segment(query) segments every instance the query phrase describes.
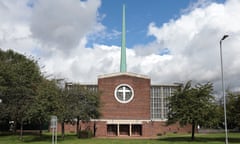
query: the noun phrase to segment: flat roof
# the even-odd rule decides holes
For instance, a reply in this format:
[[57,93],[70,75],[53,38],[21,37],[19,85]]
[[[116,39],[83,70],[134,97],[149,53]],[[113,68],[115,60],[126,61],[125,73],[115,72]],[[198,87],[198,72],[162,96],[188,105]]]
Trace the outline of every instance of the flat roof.
[[104,78],[113,77],[125,75],[128,76],[138,77],[139,78],[149,79],[151,78],[145,75],[133,73],[127,72],[116,72],[118,73],[113,73],[101,75],[98,76],[98,78]]

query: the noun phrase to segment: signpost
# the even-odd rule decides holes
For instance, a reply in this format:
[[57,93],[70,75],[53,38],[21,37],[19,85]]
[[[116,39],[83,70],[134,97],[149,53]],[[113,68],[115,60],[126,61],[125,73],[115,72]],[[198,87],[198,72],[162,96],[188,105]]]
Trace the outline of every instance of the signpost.
[[52,144],[57,144],[57,123],[58,119],[57,121],[57,116],[51,116],[51,123],[50,127],[52,130]]

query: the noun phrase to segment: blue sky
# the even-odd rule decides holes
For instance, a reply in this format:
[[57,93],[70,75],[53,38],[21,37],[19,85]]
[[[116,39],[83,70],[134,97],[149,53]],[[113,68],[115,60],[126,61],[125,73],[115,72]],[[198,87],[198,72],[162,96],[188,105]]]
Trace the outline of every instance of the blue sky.
[[[154,36],[147,35],[148,31],[148,25],[152,22],[156,23],[157,26],[161,26],[165,23],[168,23],[170,20],[179,18],[183,14],[185,9],[197,2],[199,0],[140,0],[103,0],[99,9],[100,18],[102,16],[101,23],[107,28],[107,32],[111,33],[114,31],[121,32],[122,16],[122,5],[125,4],[126,8],[126,17],[127,41],[126,46],[131,49],[134,45],[145,44],[155,40]],[[98,37],[88,43],[90,46],[92,41],[99,43],[110,45],[120,45],[121,41],[121,36],[117,35],[111,39],[108,37],[104,39]],[[225,0],[211,0],[211,2],[222,3],[226,2]]]

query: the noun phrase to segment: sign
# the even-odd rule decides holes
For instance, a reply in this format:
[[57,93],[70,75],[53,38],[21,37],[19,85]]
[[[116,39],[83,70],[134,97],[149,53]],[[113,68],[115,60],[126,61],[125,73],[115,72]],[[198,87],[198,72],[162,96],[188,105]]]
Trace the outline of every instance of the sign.
[[51,116],[51,123],[50,127],[52,130],[52,144],[57,144],[57,116]]
[[51,116],[51,123],[50,127],[52,128],[56,128],[57,126],[57,116]]

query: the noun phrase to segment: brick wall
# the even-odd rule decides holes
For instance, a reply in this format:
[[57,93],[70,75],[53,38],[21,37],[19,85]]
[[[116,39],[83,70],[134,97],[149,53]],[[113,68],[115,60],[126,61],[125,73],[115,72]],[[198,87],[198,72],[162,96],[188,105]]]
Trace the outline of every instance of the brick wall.
[[[98,81],[98,88],[101,93],[101,111],[102,117],[100,118],[107,119],[150,119],[150,79],[143,78],[125,75],[119,75],[119,76],[103,78],[99,78]],[[134,90],[134,98],[130,102],[125,104],[121,103],[120,103],[115,99],[114,92],[116,87],[121,84],[127,84],[131,86]]]
[[142,126],[143,128],[143,136],[146,137],[150,137],[160,135],[164,135],[168,133],[190,133],[191,131],[191,125],[182,126],[181,127],[179,123],[171,124],[172,125],[167,125],[166,122],[157,121],[153,121],[151,122],[144,122]]
[[[191,133],[191,125],[184,126],[180,126],[179,123],[177,123],[170,125],[166,125],[166,122],[156,121],[144,122],[142,124],[142,136],[145,137],[155,137],[160,135],[164,135],[168,133]],[[102,121],[100,121],[92,122],[94,121],[90,122],[80,123],[81,130],[85,130],[87,129],[92,131],[93,133],[94,131],[94,122],[95,124],[95,136],[98,137],[104,137],[108,136],[107,133],[107,126],[106,122]],[[68,133],[76,133],[76,124],[73,125],[69,123],[65,123],[65,132]],[[61,133],[61,125],[59,122],[58,127],[58,133]]]

